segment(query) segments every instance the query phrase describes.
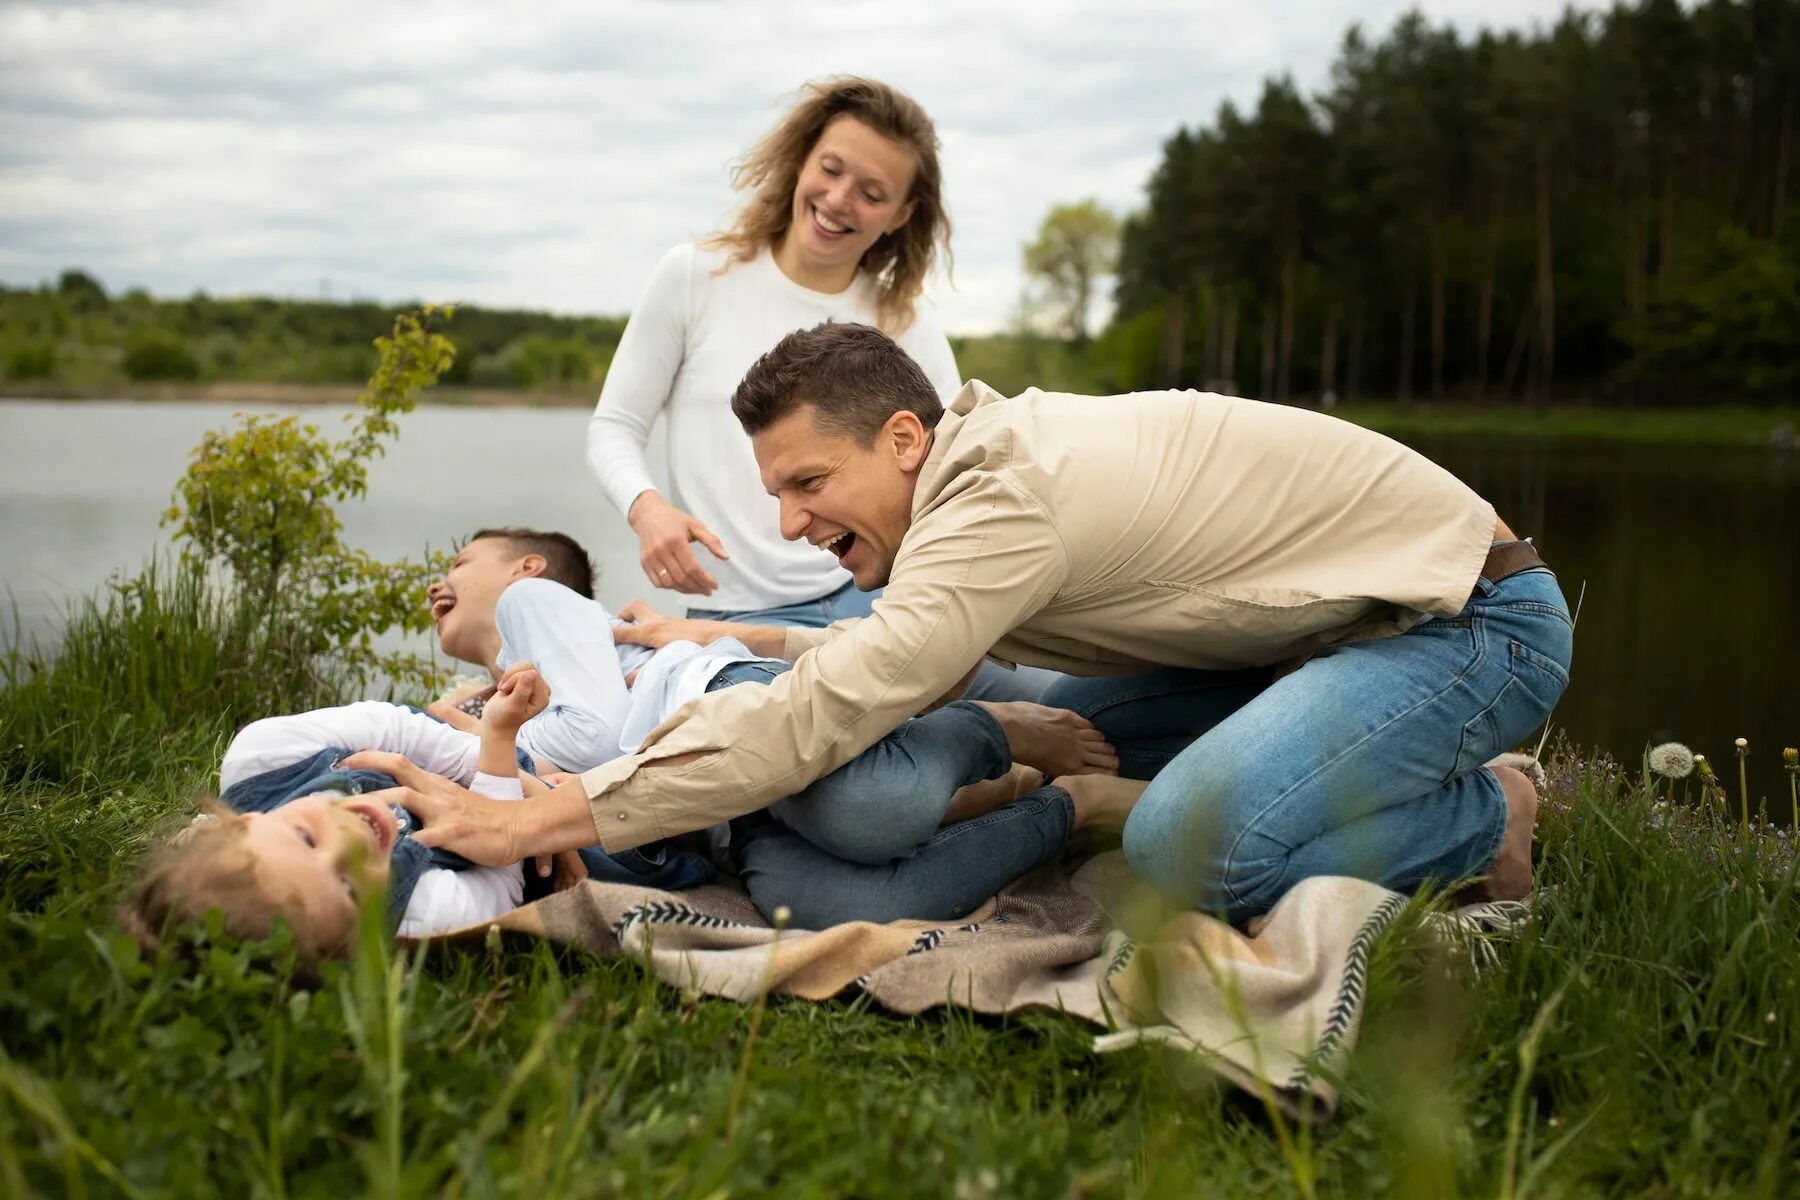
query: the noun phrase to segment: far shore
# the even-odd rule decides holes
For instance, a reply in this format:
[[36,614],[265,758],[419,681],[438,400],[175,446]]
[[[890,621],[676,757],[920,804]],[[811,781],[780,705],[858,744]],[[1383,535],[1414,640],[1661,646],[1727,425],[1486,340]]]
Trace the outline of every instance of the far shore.
[[[1329,410],[1335,415],[1397,437],[1464,436],[1527,437],[1706,446],[1766,446],[1800,451],[1800,407],[1713,406],[1637,408],[1569,401],[1553,405],[1460,401],[1444,402],[1379,400],[1340,404]],[[0,394],[0,401],[61,402],[202,403],[267,406],[349,406],[355,403],[362,389],[354,385],[303,385],[252,381],[81,388],[52,385],[20,385],[16,392]],[[441,385],[422,394],[421,404],[454,407],[513,408],[591,408],[598,396],[598,384],[580,393]]]

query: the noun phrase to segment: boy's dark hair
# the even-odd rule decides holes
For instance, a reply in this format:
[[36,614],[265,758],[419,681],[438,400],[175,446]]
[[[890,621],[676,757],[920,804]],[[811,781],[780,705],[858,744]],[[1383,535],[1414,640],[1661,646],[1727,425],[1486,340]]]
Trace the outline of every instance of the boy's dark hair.
[[748,435],[755,436],[803,405],[811,406],[821,427],[869,446],[886,421],[899,410],[911,410],[927,429],[935,428],[944,411],[937,392],[916,361],[887,335],[869,325],[829,322],[788,334],[750,368],[734,393],[731,409]]
[[560,532],[534,530],[516,527],[480,529],[468,540],[473,541],[489,538],[506,539],[519,554],[538,554],[546,560],[546,567],[543,577],[562,584],[586,599],[594,599],[595,566],[585,549],[571,537]]

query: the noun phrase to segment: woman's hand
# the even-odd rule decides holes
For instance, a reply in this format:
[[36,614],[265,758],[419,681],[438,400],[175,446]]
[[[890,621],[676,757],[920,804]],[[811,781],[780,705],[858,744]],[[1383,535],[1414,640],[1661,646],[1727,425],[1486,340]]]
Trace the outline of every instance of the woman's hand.
[[513,801],[496,801],[478,795],[445,778],[419,768],[403,755],[382,751],[361,751],[342,760],[346,767],[379,771],[392,777],[402,786],[365,794],[365,798],[380,803],[397,804],[411,812],[425,826],[412,835],[420,844],[453,850],[473,862],[485,866],[507,866],[522,859],[519,820],[526,805]]
[[684,594],[709,595],[717,589],[717,580],[699,564],[689,544],[698,541],[722,561],[730,557],[717,537],[704,525],[689,514],[671,505],[654,491],[644,491],[632,504],[626,519],[640,538],[640,562],[646,576],[654,587],[671,588]]

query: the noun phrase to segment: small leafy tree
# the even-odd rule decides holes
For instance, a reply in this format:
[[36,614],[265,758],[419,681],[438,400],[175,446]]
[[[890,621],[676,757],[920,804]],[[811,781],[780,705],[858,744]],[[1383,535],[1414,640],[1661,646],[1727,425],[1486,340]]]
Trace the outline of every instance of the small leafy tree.
[[379,363],[360,399],[347,437],[335,441],[295,416],[242,416],[235,431],[209,431],[193,452],[164,522],[175,526],[186,555],[206,563],[224,565],[264,622],[269,644],[293,648],[307,671],[332,662],[358,687],[383,674],[402,686],[430,687],[440,675],[427,660],[411,653],[378,653],[374,637],[394,628],[417,633],[430,625],[421,596],[426,583],[445,568],[445,555],[428,551],[423,560],[384,562],[344,543],[336,504],[366,494],[368,466],[397,432],[396,416],[413,410],[420,391],[433,385],[453,363],[454,347],[432,324],[452,316],[452,308],[428,306],[396,317],[390,335],[375,340]]
[[1087,341],[1089,309],[1100,278],[1113,272],[1117,261],[1120,233],[1119,219],[1091,198],[1077,203],[1054,206],[1044,219],[1035,240],[1024,248],[1024,263],[1027,274],[1042,285],[1057,316],[1057,325],[1078,345]]

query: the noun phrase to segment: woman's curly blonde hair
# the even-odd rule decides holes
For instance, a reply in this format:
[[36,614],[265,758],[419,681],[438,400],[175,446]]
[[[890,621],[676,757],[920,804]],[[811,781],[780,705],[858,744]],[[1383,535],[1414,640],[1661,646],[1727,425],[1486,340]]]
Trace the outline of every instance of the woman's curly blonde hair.
[[865,253],[859,265],[877,280],[877,316],[883,328],[896,335],[912,323],[914,307],[932,267],[934,252],[940,245],[949,264],[950,222],[942,199],[937,134],[928,114],[910,96],[884,83],[856,76],[836,76],[808,83],[801,91],[801,99],[780,124],[751,150],[733,172],[733,188],[751,193],[732,226],[706,240],[709,246],[733,250],[732,262],[747,262],[780,240],[791,225],[793,196],[802,167],[826,126],[836,117],[847,115],[912,150],[917,168],[908,197],[915,207],[905,225],[880,239]]

